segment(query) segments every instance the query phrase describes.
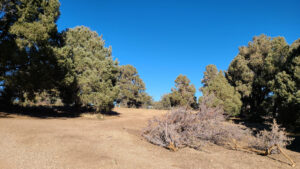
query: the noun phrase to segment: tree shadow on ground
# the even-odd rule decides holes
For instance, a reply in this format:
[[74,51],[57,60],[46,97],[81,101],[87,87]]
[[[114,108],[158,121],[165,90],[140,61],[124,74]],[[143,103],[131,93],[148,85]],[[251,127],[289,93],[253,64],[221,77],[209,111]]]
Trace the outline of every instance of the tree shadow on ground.
[[108,112],[102,112],[101,114],[105,115],[106,116],[120,116],[120,113],[119,113],[115,111],[110,111]]
[[[25,106],[20,106],[14,105],[16,106],[4,107],[0,107],[0,118],[11,118],[10,114],[11,115],[20,115],[38,118],[44,119],[51,118],[75,118],[79,117],[83,113],[88,113],[95,114],[94,110],[90,108],[82,108],[67,106],[29,106],[23,107]],[[100,113],[107,116],[119,116],[118,112],[111,111],[109,112]]]
[[12,118],[11,115],[10,117],[8,113],[0,112],[0,118]]
[[300,135],[296,136],[291,135],[291,137],[295,138],[294,139],[292,143],[292,145],[291,143],[288,147],[287,145],[287,149],[297,152],[299,152],[300,154]]

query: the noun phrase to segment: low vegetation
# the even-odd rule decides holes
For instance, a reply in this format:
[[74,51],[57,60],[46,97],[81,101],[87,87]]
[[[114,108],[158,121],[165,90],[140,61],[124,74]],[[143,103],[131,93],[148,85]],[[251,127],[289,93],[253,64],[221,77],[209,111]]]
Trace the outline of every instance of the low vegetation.
[[[218,145],[233,149],[237,149],[258,152],[265,155],[273,153],[283,152],[281,147],[284,147],[290,143],[292,139],[287,137],[283,129],[279,127],[275,120],[271,126],[271,130],[269,131],[265,130],[261,131],[255,136],[252,131],[244,126],[233,124],[226,122],[222,107],[212,105],[215,95],[207,95],[203,97],[198,111],[194,112],[184,108],[173,109],[170,112],[159,118],[151,119],[148,124],[143,133],[143,136],[150,142],[157,145],[176,151],[178,148],[189,147],[197,149],[201,149],[204,145],[209,143]],[[292,165],[294,165],[294,163],[291,159]]]
[[144,137],[150,142],[164,147],[168,147],[171,145],[177,148],[186,147],[186,146],[195,148],[199,148],[206,143],[212,143],[220,145],[225,145],[233,138],[237,140],[241,140],[243,136],[245,136],[248,130],[244,130],[240,128],[236,125],[226,124],[225,122],[225,118],[223,115],[224,112],[222,108],[218,106],[216,107],[210,105],[215,98],[212,94],[208,96],[204,97],[197,112],[192,112],[187,109],[183,108],[174,109],[160,118],[155,118],[149,121],[149,125],[144,132]]
[[186,147],[200,148],[204,143],[210,142],[221,145],[226,143],[235,134],[235,138],[239,138],[244,131],[231,125],[225,125],[222,123],[226,120],[223,115],[223,109],[219,107],[208,106],[208,103],[211,103],[215,96],[211,95],[210,96],[204,97],[202,101],[198,112],[192,112],[184,108],[174,109],[160,118],[155,118],[149,121],[149,126],[145,129],[144,134],[145,138],[152,143],[165,147],[173,146],[177,148]]
[[[250,146],[259,150],[265,151],[266,150],[271,147],[275,145],[277,145],[281,147],[285,147],[290,144],[293,139],[287,136],[285,132],[285,129],[280,127],[277,123],[275,119],[274,119],[272,124],[271,125],[271,129],[270,131],[266,130],[261,131],[255,135],[257,136],[255,137],[250,142]],[[279,151],[277,146],[275,150],[274,148],[270,153],[278,153]]]

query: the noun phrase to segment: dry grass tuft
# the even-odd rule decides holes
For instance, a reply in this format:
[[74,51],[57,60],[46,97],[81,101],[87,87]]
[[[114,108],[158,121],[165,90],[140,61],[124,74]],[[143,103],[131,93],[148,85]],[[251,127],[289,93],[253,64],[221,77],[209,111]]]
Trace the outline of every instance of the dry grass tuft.
[[99,113],[84,113],[80,114],[80,117],[88,119],[97,119],[101,120],[104,119],[104,115],[103,115]]

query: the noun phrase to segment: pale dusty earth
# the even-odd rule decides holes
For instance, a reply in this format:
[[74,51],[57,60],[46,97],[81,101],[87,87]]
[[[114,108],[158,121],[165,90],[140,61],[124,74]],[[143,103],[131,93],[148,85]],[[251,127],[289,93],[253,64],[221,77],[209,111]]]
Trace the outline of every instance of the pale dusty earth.
[[[93,119],[89,119],[85,117],[71,118],[49,118],[45,119],[12,115],[0,118],[0,169],[180,169],[254,169],[258,168],[263,169],[289,169],[288,161],[281,155],[274,155],[267,157],[241,151],[229,150],[219,146],[207,146],[204,151],[199,151],[189,148],[185,148],[176,152],[172,152],[163,148],[149,143],[141,136],[142,130],[147,124],[147,120],[154,116],[162,115],[166,111],[135,109],[116,108],[115,111],[121,115],[107,117],[103,120]],[[292,157],[297,164],[296,168],[300,168],[300,154],[286,149],[286,153]]]

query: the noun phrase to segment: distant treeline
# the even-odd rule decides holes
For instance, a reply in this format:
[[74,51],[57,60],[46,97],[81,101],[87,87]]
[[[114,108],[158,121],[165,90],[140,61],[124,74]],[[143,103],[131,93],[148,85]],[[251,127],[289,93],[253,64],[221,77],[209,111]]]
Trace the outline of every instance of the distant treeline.
[[[179,75],[175,81],[175,88],[172,88],[170,93],[164,95],[159,102],[154,102],[151,97],[145,92],[146,88],[136,69],[130,65],[121,65],[113,59],[111,47],[105,47],[104,39],[95,32],[83,26],[67,29],[61,32],[57,30],[56,22],[60,14],[59,8],[60,4],[58,0],[42,0],[38,1],[24,0],[2,0],[0,6],[0,101],[2,107],[8,107],[12,105],[48,105],[66,105],[80,107],[92,107],[98,112],[109,111],[116,105],[123,107],[169,109],[173,107],[184,107],[188,109],[197,109],[202,97],[197,99],[195,95],[196,89],[185,75]],[[203,95],[214,95],[214,101],[211,106],[222,107],[228,116],[238,116],[254,120],[263,120],[267,117],[276,118],[280,123],[290,127],[300,123],[300,39],[289,45],[282,36],[273,38],[263,35],[254,37],[248,45],[239,48],[239,53],[233,60],[226,71],[220,71],[213,65],[207,65],[202,81],[203,85],[200,89]]]
[[[293,128],[300,124],[300,38],[289,46],[283,37],[278,37],[272,38],[264,35],[254,37],[252,41],[248,43],[248,46],[243,46],[239,48],[239,53],[233,60],[229,66],[227,71],[218,71],[215,65],[207,65],[202,81],[203,85],[200,90],[204,96],[212,94],[216,97],[212,106],[219,106],[223,107],[226,114],[230,116],[238,116],[253,120],[261,121],[267,118],[275,118],[287,127]],[[175,82],[176,88],[172,89],[172,92],[163,96],[156,106],[160,108],[167,109],[177,106],[186,106],[196,108],[197,106],[195,95],[195,87],[189,84],[190,82],[186,76],[179,75]],[[200,97],[197,103],[201,102],[202,97]]]

